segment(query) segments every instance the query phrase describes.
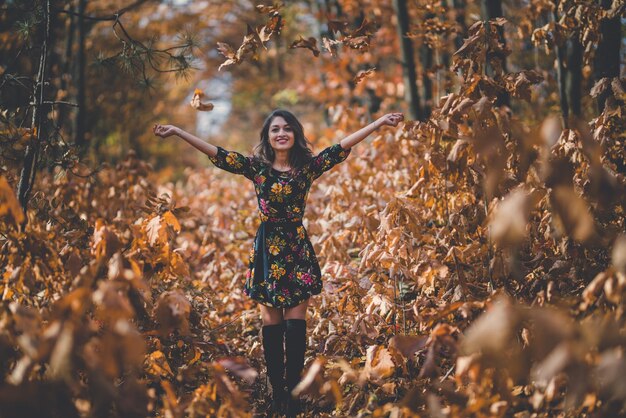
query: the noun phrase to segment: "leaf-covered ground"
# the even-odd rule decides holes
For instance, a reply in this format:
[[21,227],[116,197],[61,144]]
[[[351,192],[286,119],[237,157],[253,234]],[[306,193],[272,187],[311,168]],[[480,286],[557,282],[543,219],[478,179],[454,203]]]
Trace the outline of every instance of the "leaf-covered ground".
[[[452,70],[459,75],[459,91],[442,96],[427,122],[408,122],[401,130],[387,131],[357,146],[349,159],[322,177],[310,192],[305,223],[324,269],[324,292],[311,300],[306,375],[296,390],[306,399],[306,416],[516,416],[618,416],[625,413],[626,385],[624,302],[626,279],[624,112],[624,79],[601,79],[590,92],[607,98],[602,114],[590,121],[568,120],[565,130],[557,117],[533,121],[530,107],[543,105],[532,89],[543,77],[531,70],[490,78],[477,56],[497,47],[486,32],[496,30],[478,21],[455,56]],[[0,176],[0,264],[2,268],[0,326],[0,403],[3,417],[82,416],[240,417],[265,415],[267,404],[258,308],[242,294],[245,268],[258,222],[253,189],[244,179],[212,168],[186,171],[182,180],[170,183],[131,153],[123,162],[88,175],[75,166],[40,174],[26,215],[15,199],[16,176]],[[343,127],[358,119],[350,110],[338,110],[332,120]],[[509,94],[517,111],[496,104],[502,90]],[[317,147],[340,138],[325,134]]]
[[[525,185],[506,180],[520,169],[515,150],[502,168],[480,162],[480,132],[467,139],[452,140],[438,135],[436,121],[452,123],[465,99],[450,94],[429,124],[408,124],[404,130],[386,132],[357,147],[348,160],[321,178],[310,192],[305,222],[323,266],[325,289],[310,305],[306,377],[297,389],[306,399],[306,416],[614,416],[622,412],[626,400],[623,307],[626,261],[626,242],[623,233],[623,176],[614,176],[616,193],[590,208],[591,194],[581,196],[576,190],[580,181],[595,186],[594,171],[582,153],[592,152],[588,130],[556,132],[549,119],[537,127],[539,140],[528,148],[557,157],[532,161]],[[185,178],[175,183],[163,181],[131,154],[124,162],[83,179],[64,171],[41,177],[24,232],[15,225],[23,216],[7,181],[2,181],[3,251],[2,312],[0,318],[0,369],[5,380],[0,392],[4,416],[262,416],[268,408],[257,306],[242,294],[243,274],[258,221],[253,188],[242,178],[211,168],[187,171]],[[470,110],[501,124],[503,116],[483,100],[470,100]],[[484,189],[495,175],[494,197],[486,201]],[[571,157],[581,152],[579,164]]]

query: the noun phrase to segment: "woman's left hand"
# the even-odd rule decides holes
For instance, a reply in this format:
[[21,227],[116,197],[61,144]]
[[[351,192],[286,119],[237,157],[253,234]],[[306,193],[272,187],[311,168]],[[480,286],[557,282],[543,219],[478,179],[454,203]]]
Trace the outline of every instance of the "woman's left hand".
[[395,127],[402,121],[404,120],[404,117],[402,113],[389,113],[377,119],[376,123],[378,127],[386,126],[390,126]]

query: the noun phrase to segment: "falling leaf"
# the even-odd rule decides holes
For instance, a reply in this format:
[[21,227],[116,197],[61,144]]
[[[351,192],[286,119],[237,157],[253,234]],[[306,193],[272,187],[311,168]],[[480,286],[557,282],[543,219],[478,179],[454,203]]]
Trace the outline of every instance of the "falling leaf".
[[348,28],[348,24],[346,21],[330,20],[327,23],[330,32],[339,32],[345,35],[348,33],[347,28]]
[[193,97],[191,101],[190,102],[191,106],[197,110],[202,111],[209,111],[213,110],[214,106],[212,103],[205,103],[201,101],[204,96],[205,96],[201,89],[195,89]]
[[304,48],[308,49],[312,51],[314,56],[318,57],[320,53],[319,49],[317,47],[317,41],[314,37],[310,37],[305,40],[301,35],[298,40],[294,41],[290,46],[290,48]]
[[322,43],[325,49],[330,52],[330,53],[332,57],[336,57],[337,55],[338,45],[342,44],[341,43],[341,42],[325,37],[322,38]]
[[256,5],[255,8],[259,13],[268,15],[273,16],[277,15],[282,8],[284,7],[283,4],[275,4],[271,6],[261,5]]
[[363,70],[358,72],[358,74],[354,77],[353,81],[355,85],[359,83],[364,79],[372,76],[375,72],[376,68],[374,67],[367,70]]
[[240,59],[237,54],[229,44],[221,42],[217,42],[217,48],[220,53],[228,59],[219,66],[218,71],[222,69],[223,67],[239,63]]

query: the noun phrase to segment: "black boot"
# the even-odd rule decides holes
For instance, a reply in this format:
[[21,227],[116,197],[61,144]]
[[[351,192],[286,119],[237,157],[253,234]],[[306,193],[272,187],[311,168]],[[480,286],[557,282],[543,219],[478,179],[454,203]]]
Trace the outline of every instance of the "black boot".
[[262,326],[263,345],[265,361],[266,361],[267,372],[272,388],[272,403],[270,416],[273,414],[285,414],[287,399],[287,393],[285,389],[285,381],[284,374],[285,370],[284,355],[284,345],[285,326],[283,322],[279,324]]
[[299,399],[295,398],[291,395],[292,391],[299,382],[304,365],[304,361],[306,346],[306,321],[301,319],[289,319],[285,321],[286,323],[285,339],[286,355],[286,380],[288,397],[289,399],[287,409],[287,417],[293,417],[302,412],[301,404]]

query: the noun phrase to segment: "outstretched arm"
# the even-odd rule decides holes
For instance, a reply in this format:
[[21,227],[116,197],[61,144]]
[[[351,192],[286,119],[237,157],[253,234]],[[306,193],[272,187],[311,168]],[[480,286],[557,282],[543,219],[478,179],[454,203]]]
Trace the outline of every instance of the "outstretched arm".
[[156,124],[153,128],[155,135],[165,138],[175,135],[180,137],[193,146],[207,155],[212,163],[219,168],[235,174],[243,175],[247,178],[252,180],[257,172],[252,157],[247,157],[235,151],[228,151],[223,148],[210,144],[195,136],[173,125],[160,125]]
[[340,144],[343,149],[349,149],[363,140],[369,135],[378,129],[383,126],[397,126],[404,118],[403,113],[390,113],[383,116],[361,129],[351,134],[340,141]]
[[197,149],[211,157],[215,157],[218,151],[217,147],[173,125],[162,125],[156,124],[153,128],[154,134],[163,138],[175,135],[183,139]]

